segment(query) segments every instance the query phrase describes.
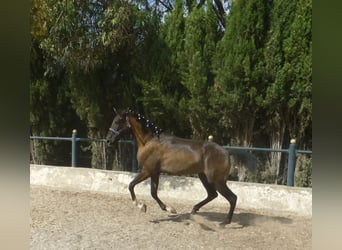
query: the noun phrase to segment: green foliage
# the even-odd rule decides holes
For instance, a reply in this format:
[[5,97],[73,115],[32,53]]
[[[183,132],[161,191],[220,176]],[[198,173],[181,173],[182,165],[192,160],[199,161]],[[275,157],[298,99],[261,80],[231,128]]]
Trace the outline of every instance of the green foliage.
[[223,125],[220,129],[225,136],[225,139],[232,143],[247,146],[251,145],[255,130],[254,125],[259,113],[264,87],[265,62],[263,52],[268,27],[269,1],[253,1],[241,0],[234,3],[231,9],[231,13],[228,17],[226,30],[223,37],[218,43],[213,66],[213,70],[216,74],[214,86],[211,89],[211,94],[210,101],[219,121],[219,125]]
[[[312,86],[312,56],[311,17],[312,19],[311,9],[312,1],[298,1],[292,2],[274,1],[271,18],[271,27],[267,44],[265,49],[267,76],[267,86],[263,103],[266,112],[266,116],[270,122],[267,126],[270,131],[279,130],[281,126],[286,126],[291,138],[298,138],[297,142],[300,146],[304,146],[307,139],[306,134],[311,138],[312,108],[311,96]],[[276,118],[281,116],[281,119]]]
[[188,134],[186,120],[183,116],[183,110],[182,99],[183,95],[186,90],[181,84],[180,71],[179,66],[180,56],[178,52],[183,50],[184,24],[184,10],[182,1],[175,1],[174,10],[166,15],[164,24],[160,25],[160,20],[156,13],[153,13],[150,24],[149,35],[144,45],[140,63],[141,71],[135,78],[141,88],[142,94],[138,99],[142,104],[143,108],[150,118],[162,127],[167,131],[173,133],[183,136],[187,136]]
[[193,137],[204,139],[203,136],[206,131],[206,117],[207,111],[206,94],[208,86],[206,69],[207,67],[204,57],[203,50],[205,38],[204,27],[205,29],[205,14],[202,8],[198,9],[194,9],[187,18],[185,24],[185,36],[184,49],[181,55],[181,74],[182,78],[181,83],[187,90],[187,97],[189,98],[184,99],[185,111],[193,132]]
[[308,187],[312,187],[312,158],[304,155],[300,155],[302,156],[297,157],[295,175],[295,186]]

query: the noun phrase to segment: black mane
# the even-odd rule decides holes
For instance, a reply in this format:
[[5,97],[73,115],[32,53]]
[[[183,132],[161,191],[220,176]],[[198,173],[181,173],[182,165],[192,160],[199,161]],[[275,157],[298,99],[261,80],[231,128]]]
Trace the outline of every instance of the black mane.
[[145,128],[153,133],[153,135],[157,135],[159,138],[159,136],[163,131],[162,129],[157,126],[151,121],[150,120],[145,118],[144,116],[139,113],[134,112],[136,111],[130,110],[127,112],[127,116],[129,114],[135,117],[140,124]]

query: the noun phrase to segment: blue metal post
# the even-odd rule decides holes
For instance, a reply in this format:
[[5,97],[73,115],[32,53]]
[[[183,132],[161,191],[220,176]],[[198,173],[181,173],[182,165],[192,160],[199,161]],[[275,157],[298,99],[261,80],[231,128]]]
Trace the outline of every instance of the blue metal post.
[[294,186],[294,177],[296,161],[296,141],[295,139],[291,139],[289,148],[288,163],[287,183],[287,186]]
[[76,141],[77,130],[75,129],[73,129],[72,134],[72,154],[71,165],[72,167],[76,167]]

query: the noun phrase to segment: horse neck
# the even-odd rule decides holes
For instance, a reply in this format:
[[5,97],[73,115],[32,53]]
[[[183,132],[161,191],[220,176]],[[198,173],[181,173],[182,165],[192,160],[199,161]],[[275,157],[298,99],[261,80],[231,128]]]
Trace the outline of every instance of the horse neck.
[[153,134],[151,132],[147,132],[147,134],[142,127],[142,125],[134,118],[130,117],[129,119],[133,136],[134,136],[137,143],[138,147],[143,146],[150,140],[153,138]]

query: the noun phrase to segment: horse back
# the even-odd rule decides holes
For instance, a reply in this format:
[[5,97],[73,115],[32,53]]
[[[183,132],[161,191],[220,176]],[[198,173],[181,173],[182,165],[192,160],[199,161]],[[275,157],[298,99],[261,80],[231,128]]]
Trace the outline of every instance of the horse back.
[[160,138],[154,139],[138,150],[138,161],[140,166],[147,171],[154,171],[167,173],[175,175],[193,174],[200,173],[207,173],[212,176],[223,175],[227,175],[227,166],[229,166],[227,152],[217,144],[210,142],[199,141],[180,138],[172,136],[160,136]]

